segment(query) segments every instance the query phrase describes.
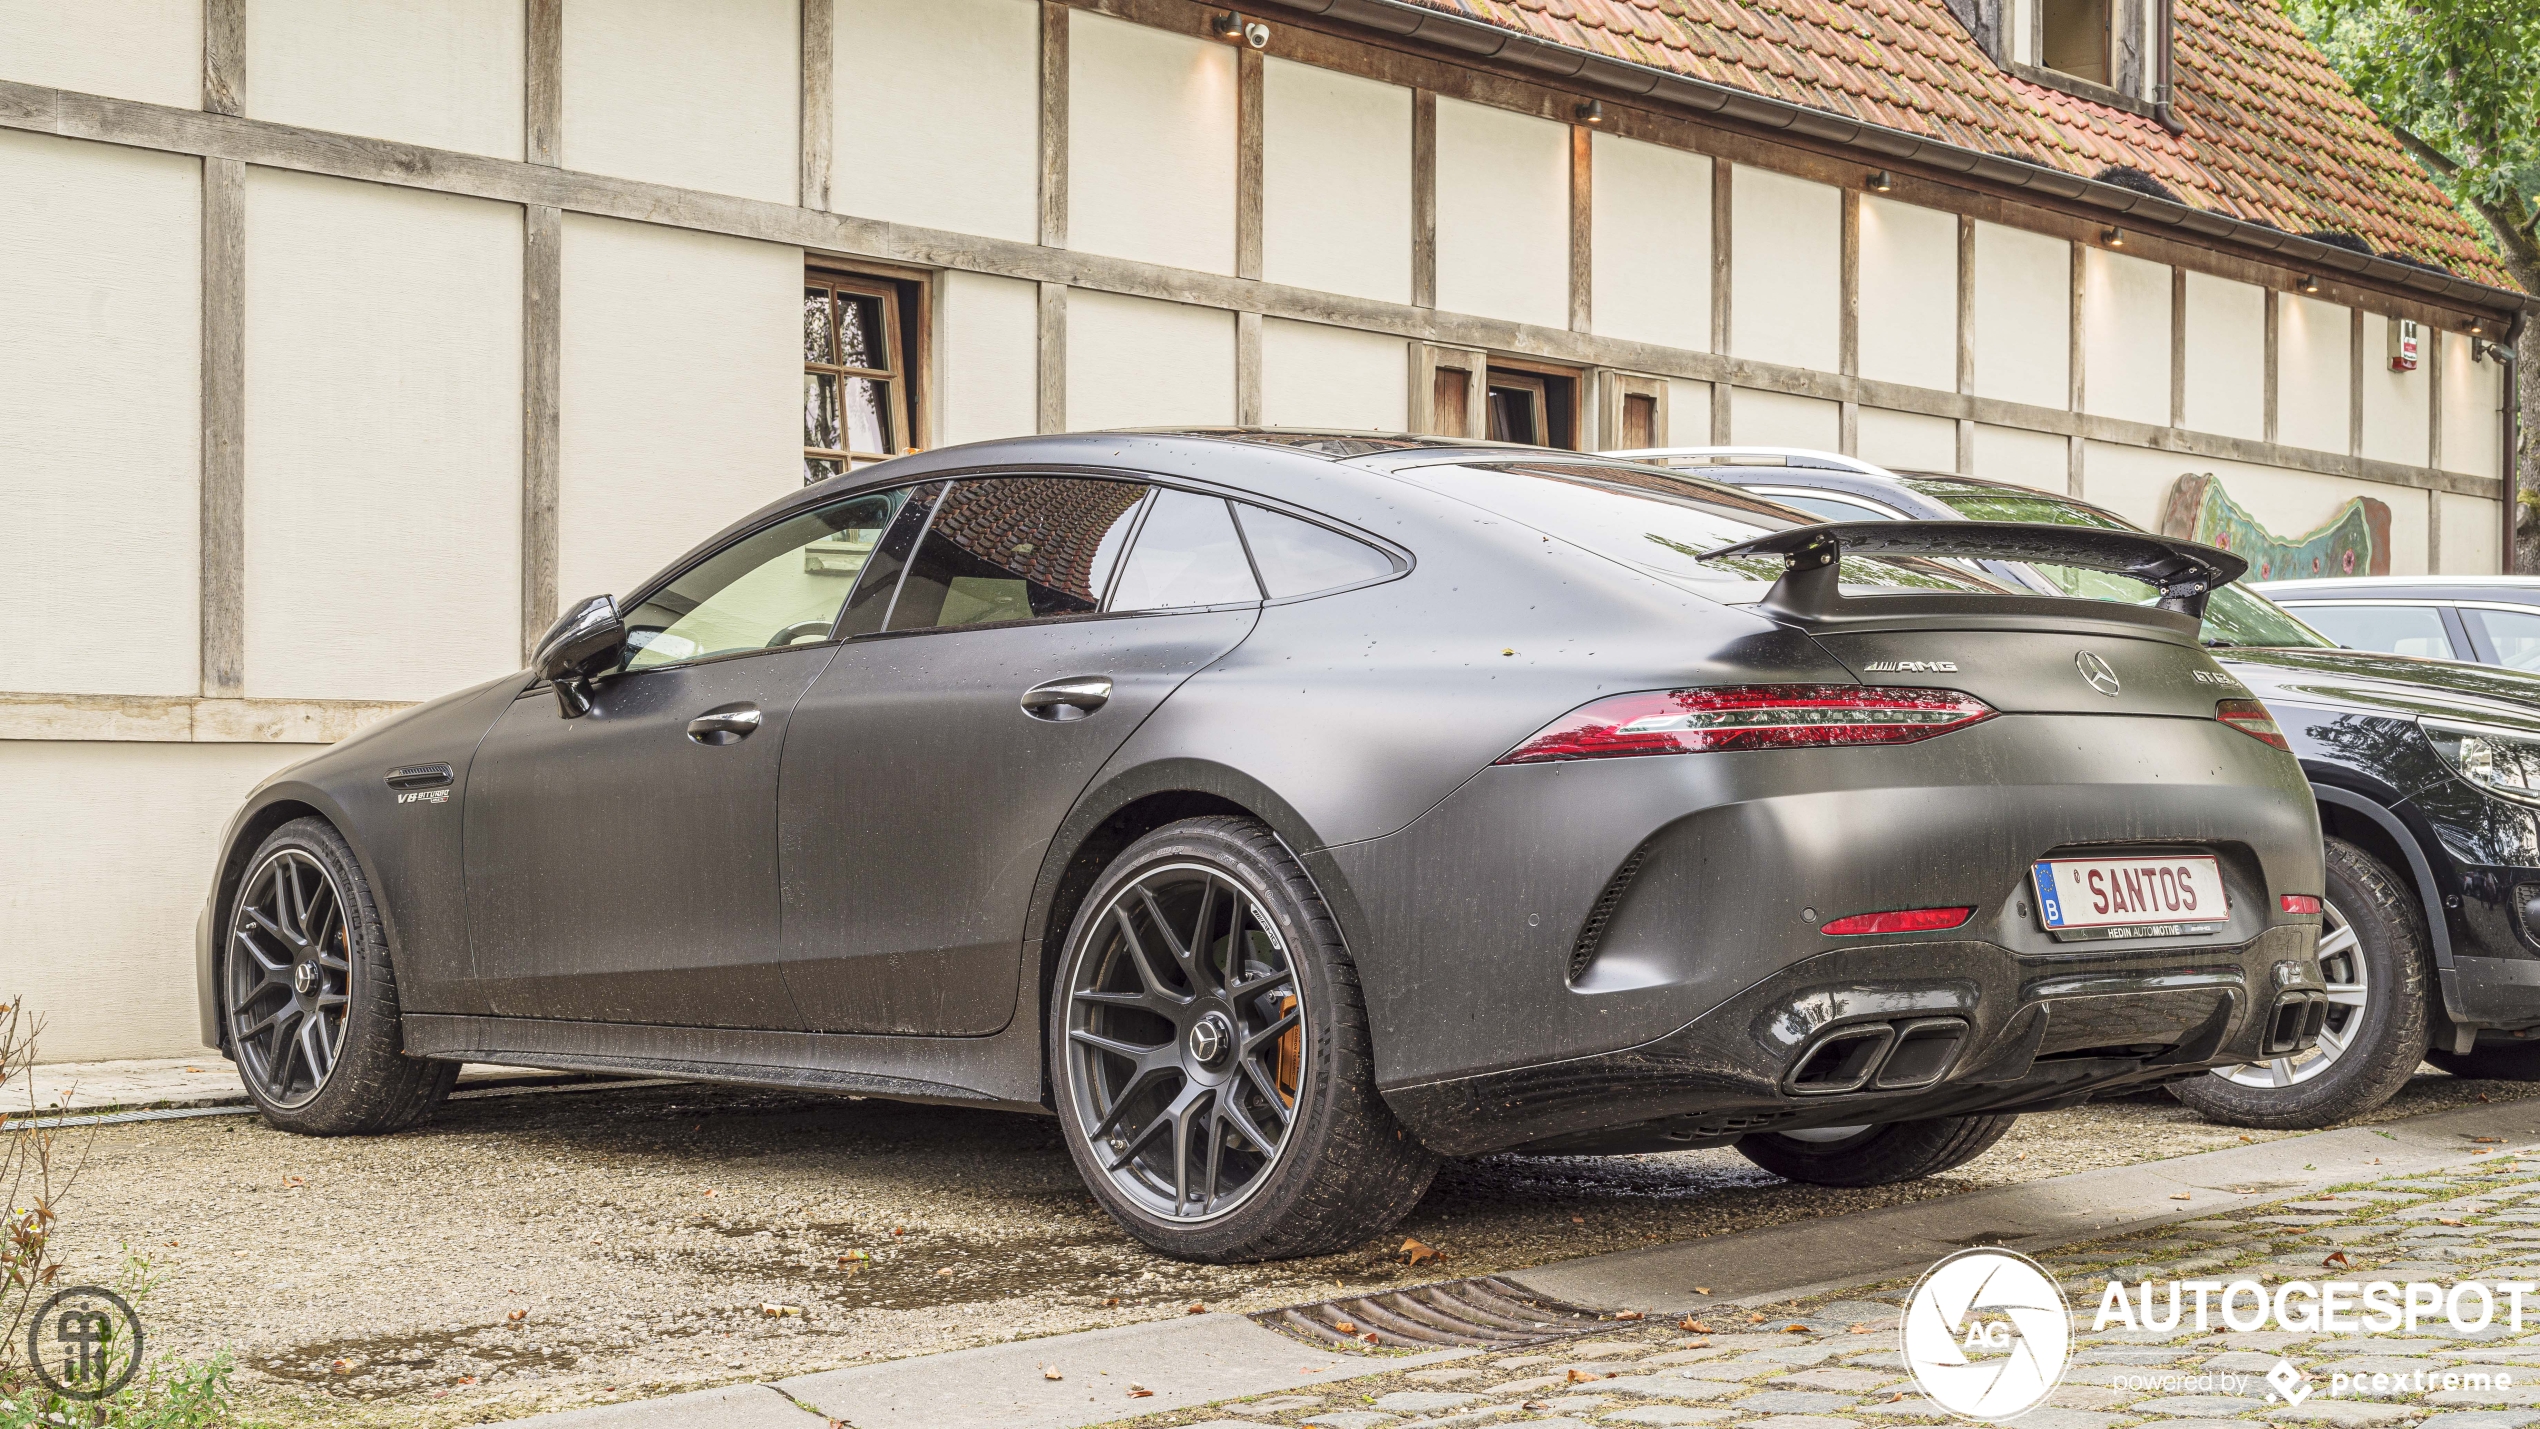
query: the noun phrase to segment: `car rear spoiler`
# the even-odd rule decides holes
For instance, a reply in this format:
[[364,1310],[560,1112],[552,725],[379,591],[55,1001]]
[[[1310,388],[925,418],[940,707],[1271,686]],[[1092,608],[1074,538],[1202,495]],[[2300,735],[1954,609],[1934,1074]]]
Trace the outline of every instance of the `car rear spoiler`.
[[1781,556],[1785,571],[1761,604],[1800,618],[1831,618],[1859,604],[1841,596],[1837,576],[1841,556],[1914,556],[2045,563],[2120,574],[2147,583],[2159,591],[2158,608],[2201,620],[2209,593],[2245,574],[2248,562],[2231,552],[2191,541],[2136,532],[2040,523],[1906,520],[1828,523],[1794,528],[1702,553],[1703,560],[1743,556]]

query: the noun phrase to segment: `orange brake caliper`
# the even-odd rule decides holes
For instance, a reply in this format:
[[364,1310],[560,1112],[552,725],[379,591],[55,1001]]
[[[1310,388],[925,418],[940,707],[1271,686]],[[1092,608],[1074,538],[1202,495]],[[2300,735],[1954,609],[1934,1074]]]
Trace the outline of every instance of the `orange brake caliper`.
[[[1277,1043],[1276,1079],[1283,1098],[1289,1106],[1294,1107],[1300,1077],[1302,1040],[1300,1026],[1292,1027],[1281,1036]],[[1282,998],[1280,1013],[1283,1017],[1297,1008],[1298,1000],[1293,994]]]

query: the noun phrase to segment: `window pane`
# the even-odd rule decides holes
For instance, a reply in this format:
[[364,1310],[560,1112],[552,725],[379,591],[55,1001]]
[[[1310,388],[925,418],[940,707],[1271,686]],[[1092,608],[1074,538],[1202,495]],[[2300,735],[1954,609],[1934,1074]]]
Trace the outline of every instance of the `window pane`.
[[887,369],[890,365],[887,357],[879,299],[869,296],[842,292],[837,295],[840,354],[837,360],[844,366],[871,369]]
[[1090,613],[1098,607],[1148,487],[1128,482],[1051,478],[997,478],[959,482],[945,499],[905,579],[888,627],[895,630],[979,624]]
[[836,633],[842,638],[881,631],[905,566],[946,486],[939,482],[893,494],[900,508],[866,563],[852,597],[839,620]]
[[887,383],[870,378],[850,377],[844,379],[844,401],[846,429],[846,450],[885,455],[893,454],[895,450],[890,441],[890,426],[886,413]]
[[845,462],[836,458],[807,457],[805,461],[805,484],[809,485],[841,474],[848,469]]
[[888,496],[866,496],[808,512],[728,546],[653,594],[628,617],[628,670],[829,639],[834,619],[894,505]]
[[1256,601],[1261,598],[1224,500],[1170,489],[1159,492],[1109,602],[1112,610],[1170,609]]
[[826,450],[842,450],[838,377],[823,373],[806,373],[804,378],[805,424],[805,447]]
[[1306,522],[1258,507],[1241,507],[1244,534],[1270,598],[1285,598],[1390,575],[1395,570],[1391,557],[1359,541]]
[[2502,665],[2528,671],[2540,671],[2540,614],[2491,610],[2464,610],[2463,615],[2483,623],[2485,632]]
[[2455,657],[2437,608],[2430,606],[2306,605],[2293,607],[2294,613],[2303,621],[2348,648],[2448,659]]
[[805,291],[804,312],[804,355],[806,362],[830,363],[835,361],[829,321],[828,294],[825,289],[811,288]]

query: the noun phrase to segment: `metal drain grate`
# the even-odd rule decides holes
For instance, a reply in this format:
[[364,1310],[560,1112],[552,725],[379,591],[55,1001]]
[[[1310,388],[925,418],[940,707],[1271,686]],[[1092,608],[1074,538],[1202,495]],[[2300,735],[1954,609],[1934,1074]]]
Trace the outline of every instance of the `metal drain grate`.
[[1257,1322],[1320,1345],[1351,1343],[1400,1348],[1507,1347],[1530,1345],[1591,1332],[1601,1326],[1598,1314],[1545,1297],[1498,1277],[1480,1277],[1373,1295],[1340,1299],[1255,1314]]

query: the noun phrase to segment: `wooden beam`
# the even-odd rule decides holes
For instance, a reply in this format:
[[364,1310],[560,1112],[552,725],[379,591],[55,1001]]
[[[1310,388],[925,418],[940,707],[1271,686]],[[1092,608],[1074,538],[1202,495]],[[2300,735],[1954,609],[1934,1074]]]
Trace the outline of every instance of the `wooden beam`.
[[2361,456],[2363,452],[2365,431],[2364,412],[2365,317],[2362,309],[2350,309],[2349,455]]
[[800,0],[800,203],[807,208],[825,210],[830,206],[835,125],[835,0]]
[[[1718,359],[1728,358],[1733,315],[1732,301],[1735,164],[1725,159],[1713,160],[1711,199],[1710,352]],[[1710,445],[1726,445],[1732,443],[1732,387],[1727,380],[1714,379],[1711,390]]]
[[2183,426],[2185,421],[2186,374],[2187,364],[2187,270],[2173,266],[2170,296],[2170,341],[2169,420],[2171,426]]
[[203,162],[202,196],[199,553],[200,690],[205,696],[234,697],[244,693],[244,487],[245,165],[237,160],[207,158]]
[[363,726],[408,707],[405,703],[339,700],[283,700],[218,697],[51,694],[0,694],[0,740],[323,744],[338,741]]
[[1263,54],[1246,46],[1237,52],[1236,276],[1256,280],[1263,275],[1264,106],[1265,62]]
[[202,108],[213,114],[236,116],[244,113],[246,48],[245,41],[246,0],[203,0],[203,49]]
[[1583,124],[1570,125],[1568,257],[1568,328],[1575,333],[1593,332],[1593,129]]
[[563,57],[562,17],[564,0],[525,0],[525,162],[554,168],[562,165]]
[[2272,445],[2279,439],[2280,295],[2275,288],[2265,290],[2263,312],[2264,324],[2262,370],[2262,432],[2264,441]]
[[[2088,247],[2076,240],[2069,245],[2068,300],[2068,405],[2077,415],[2086,411],[2086,347],[2085,314],[2087,261]],[[2085,441],[2077,434],[2067,438],[2067,493],[2078,498],[2084,494]]]
[[[1962,213],[1957,224],[1955,279],[1955,391],[1963,397],[1972,396],[1975,375],[1974,312],[1975,261],[1975,219]],[[1956,429],[1956,471],[1962,475],[1973,475],[1975,470],[1974,422],[1961,416]]]
[[[2423,364],[2428,376],[2428,445],[2426,461],[2429,469],[2440,471],[2444,468],[2443,387],[2445,379],[2443,332],[2428,329],[2421,338],[2425,355]],[[2511,552],[2508,548],[2503,569],[2512,570]],[[2505,483],[2503,489],[2510,508],[2512,487]]]
[[1263,315],[1256,312],[1237,312],[1236,317],[1236,423],[1240,426],[1259,426],[1263,421]]
[[1039,111],[1038,242],[1045,247],[1064,248],[1067,244],[1069,209],[1069,163],[1070,7],[1059,0],[1044,0],[1041,5]]
[[1861,297],[1860,285],[1862,218],[1862,196],[1856,188],[1842,189],[1840,219],[1838,370],[1848,376],[1858,376],[1860,368],[1859,354]]
[[1414,92],[1412,146],[1412,303],[1414,307],[1435,308],[1437,298],[1437,94],[1423,88]]
[[544,630],[560,614],[559,566],[560,558],[561,212],[551,206],[525,206],[523,297],[523,432],[520,523],[521,577],[520,640],[524,664]]
[[1066,371],[1067,341],[1066,325],[1068,288],[1064,283],[1044,282],[1039,285],[1036,330],[1036,430],[1041,433],[1055,433],[1067,430]]

